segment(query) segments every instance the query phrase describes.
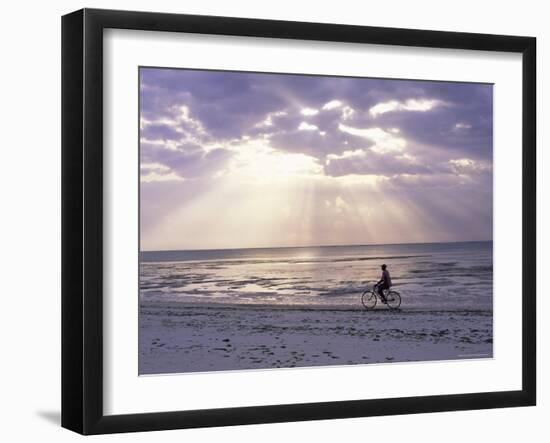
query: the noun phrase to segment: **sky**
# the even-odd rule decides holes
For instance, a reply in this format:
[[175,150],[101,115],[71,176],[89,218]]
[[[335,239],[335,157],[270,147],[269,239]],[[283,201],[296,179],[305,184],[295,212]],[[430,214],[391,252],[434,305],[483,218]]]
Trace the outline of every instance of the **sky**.
[[178,69],[140,68],[140,250],[171,250],[463,241],[492,240],[493,165],[492,85],[484,84]]

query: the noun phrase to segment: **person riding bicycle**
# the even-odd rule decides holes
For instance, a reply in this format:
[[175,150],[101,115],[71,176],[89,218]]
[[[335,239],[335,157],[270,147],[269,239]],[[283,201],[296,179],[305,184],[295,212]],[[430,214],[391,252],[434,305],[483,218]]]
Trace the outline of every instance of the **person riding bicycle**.
[[386,304],[387,302],[383,292],[385,289],[389,289],[392,285],[392,284],[389,272],[387,268],[386,264],[382,264],[381,267],[382,271],[382,275],[380,280],[378,281],[377,286],[377,290],[379,295],[382,302]]

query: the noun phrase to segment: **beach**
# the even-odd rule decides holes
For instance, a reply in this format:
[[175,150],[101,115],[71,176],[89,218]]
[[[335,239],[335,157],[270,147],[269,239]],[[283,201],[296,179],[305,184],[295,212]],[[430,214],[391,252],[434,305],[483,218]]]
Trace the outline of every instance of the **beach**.
[[[143,375],[209,371],[303,367],[481,358],[493,358],[492,242],[469,242],[464,243],[224,250],[192,251],[165,251],[142,254],[140,266],[139,333],[139,373]],[[396,290],[400,291],[403,301],[399,310],[392,311],[380,303],[373,312],[363,309],[360,296],[379,276],[381,263],[387,263]]]
[[487,310],[443,311],[390,311],[386,308],[370,311],[359,309],[335,309],[251,306],[243,307],[221,306],[191,306],[175,303],[143,303],[140,307],[139,374],[152,374],[269,368],[301,367],[439,360],[492,357],[492,312]]

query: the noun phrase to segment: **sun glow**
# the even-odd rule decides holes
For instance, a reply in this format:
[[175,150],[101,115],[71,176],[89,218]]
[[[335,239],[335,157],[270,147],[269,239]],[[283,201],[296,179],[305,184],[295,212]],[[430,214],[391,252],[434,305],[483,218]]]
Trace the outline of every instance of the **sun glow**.
[[440,83],[358,78],[341,78],[188,70],[144,69],[141,76],[140,126],[141,244],[144,249],[195,249],[382,243],[443,240],[453,241],[471,236],[491,237],[492,169],[491,87],[454,83],[442,87]]
[[230,164],[227,173],[233,175],[250,180],[265,182],[282,179],[287,180],[295,177],[316,175],[322,173],[322,167],[315,158],[301,153],[285,153],[271,148],[265,145],[257,145],[255,149],[249,149],[239,152],[235,158]]

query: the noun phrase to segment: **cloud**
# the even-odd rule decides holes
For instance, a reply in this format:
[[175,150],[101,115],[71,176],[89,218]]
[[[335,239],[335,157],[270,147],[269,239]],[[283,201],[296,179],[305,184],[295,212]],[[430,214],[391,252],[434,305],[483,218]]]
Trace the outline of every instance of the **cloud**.
[[[142,191],[142,208],[147,208],[146,238],[162,240],[168,246],[172,240],[165,232],[177,233],[178,229],[193,228],[197,220],[208,220],[213,231],[227,225],[205,215],[223,208],[239,213],[233,220],[234,233],[243,232],[241,213],[245,214],[252,238],[268,231],[271,241],[293,245],[305,239],[311,244],[323,243],[322,239],[347,242],[365,235],[365,228],[388,233],[384,238],[393,241],[434,238],[443,239],[467,238],[473,232],[490,238],[492,222],[492,86],[481,84],[215,71],[144,68],[140,71],[140,148]],[[373,201],[385,201],[391,223],[369,210]],[[220,240],[228,234],[220,231]]]
[[429,174],[433,172],[427,167],[417,162],[416,158],[406,155],[397,155],[377,152],[372,150],[357,149],[353,151],[346,151],[340,155],[331,154],[327,156],[327,161],[325,167],[325,174],[335,177],[349,175],[365,175],[388,176],[403,174],[413,175],[420,174]]
[[168,166],[158,163],[142,163],[140,166],[140,182],[145,183],[167,181],[182,181],[183,178],[174,173]]
[[475,161],[471,159],[467,158],[463,158],[459,159],[452,159],[447,162],[452,173],[460,175],[470,175],[474,173],[479,173],[483,172],[492,171],[492,166],[487,164],[483,162]]
[[315,125],[309,124],[306,122],[301,122],[299,126],[298,125],[298,130],[309,130],[307,131],[314,130],[318,130],[319,128]]
[[168,123],[157,123],[145,122],[142,126],[141,133],[141,137],[148,140],[156,140],[165,141],[178,140],[182,138],[182,133],[178,130],[177,125],[172,124]]
[[331,100],[323,105],[322,108],[324,110],[330,110],[341,107],[342,106],[342,102],[338,100]]
[[466,157],[487,161],[492,161],[493,130],[492,115],[492,89],[491,85],[467,84],[448,84],[439,82],[435,83],[426,82],[423,86],[425,97],[435,97],[446,104],[425,112],[387,112],[370,118],[376,121],[376,125],[385,128],[393,127],[400,129],[400,135],[410,143],[429,145],[439,147],[440,152],[446,152],[449,158]]
[[[273,149],[312,156],[324,164],[330,154],[334,159],[348,151],[362,150],[380,154],[393,152],[419,156],[415,149],[419,146],[433,146],[433,154],[420,156],[427,169],[436,170],[436,164],[455,158],[469,158],[475,160],[487,160],[491,157],[492,129],[491,119],[486,117],[492,95],[478,85],[435,82],[396,81],[243,73],[215,71],[157,70],[144,69],[142,73],[142,140],[177,152],[169,159],[177,164],[178,174],[195,175],[212,172],[218,162],[211,168],[202,165],[203,159],[212,157],[206,154],[215,148],[220,149],[220,158],[228,160],[235,150],[234,141],[249,139],[266,140]],[[482,115],[474,125],[475,111]],[[202,149],[197,152],[189,151],[190,146]],[[197,173],[191,170],[196,164]]]
[[278,111],[276,112],[272,112],[267,114],[263,120],[259,122],[254,125],[255,128],[265,128],[272,127],[273,125],[273,119],[279,117],[285,116],[287,112],[283,111]]
[[341,141],[334,137],[333,132],[320,131],[318,127],[306,124],[309,129],[306,129],[303,125],[301,129],[296,128],[295,130],[279,132],[272,135],[268,139],[271,147],[283,152],[298,153],[304,154],[322,160],[330,153],[343,151],[345,147],[339,148]]
[[[454,157],[463,153],[472,158],[490,158],[492,142],[492,86],[466,83],[455,83],[316,76],[302,76],[212,71],[142,68],[140,72],[142,117],[153,122],[161,118],[173,119],[174,110],[183,105],[188,107],[191,117],[201,122],[206,132],[216,141],[236,139],[246,136],[276,134],[280,136],[293,131],[300,123],[299,118],[307,117],[307,123],[330,135],[339,122],[354,127],[398,128],[403,138],[410,142],[446,146],[455,151]],[[168,129],[150,127],[151,131],[167,140],[178,136]],[[350,141],[342,137],[334,147],[335,153],[349,148]],[[458,131],[454,128],[457,122],[467,122],[472,128]],[[288,112],[289,116],[277,116],[276,112]]]
[[315,115],[319,113],[319,110],[317,109],[308,108],[305,108],[301,109],[300,113],[305,116],[310,116]]
[[[177,149],[170,149],[163,146],[156,145],[149,143],[141,142],[141,163],[146,166],[141,172],[142,177],[149,176],[150,181],[161,175],[165,176],[168,175],[173,179],[180,178],[194,178],[206,176],[212,176],[224,167],[234,154],[231,150],[224,148],[217,148],[207,151],[198,145],[179,145]],[[155,168],[151,168],[150,165],[155,165]]]
[[434,99],[424,99],[426,98],[414,99],[412,98],[402,102],[395,100],[379,103],[369,109],[369,113],[374,117],[388,112],[403,111],[408,111],[425,112],[433,109],[436,107],[445,105],[446,103],[440,100]]
[[346,106],[342,108],[342,116],[343,120],[348,120],[352,119],[356,112],[353,108],[349,106]]
[[458,123],[456,123],[454,127],[456,129],[468,129],[472,128],[472,125],[466,123],[460,122]]
[[157,182],[170,181],[183,181],[184,179],[173,172],[163,173],[159,173],[156,171],[151,171],[140,176],[140,182],[145,183]]
[[403,138],[395,136],[395,131],[385,131],[382,129],[377,127],[365,128],[355,128],[340,123],[338,127],[340,131],[364,138],[374,143],[374,145],[371,149],[376,152],[382,153],[387,152],[395,151],[402,152],[406,145],[406,141]]

